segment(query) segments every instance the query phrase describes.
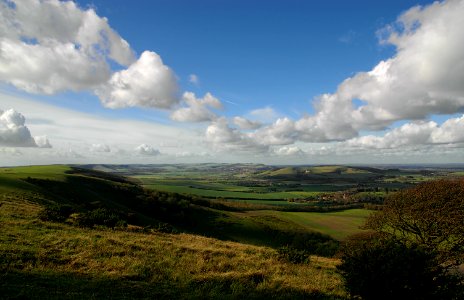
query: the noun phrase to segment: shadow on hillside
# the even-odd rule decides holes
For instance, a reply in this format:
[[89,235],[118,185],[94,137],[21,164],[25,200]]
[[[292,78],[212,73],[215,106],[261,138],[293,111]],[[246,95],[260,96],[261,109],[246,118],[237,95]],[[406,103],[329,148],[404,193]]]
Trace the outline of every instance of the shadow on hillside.
[[98,278],[70,273],[45,273],[29,272],[18,270],[11,270],[0,275],[0,299],[7,299],[206,299],[234,299],[238,298],[255,299],[337,299],[319,292],[307,293],[299,290],[284,288],[260,290],[256,287],[264,278],[246,276],[230,278],[222,278],[192,279],[186,282],[173,281],[167,278],[154,282],[140,281],[135,278],[116,278],[102,277]]

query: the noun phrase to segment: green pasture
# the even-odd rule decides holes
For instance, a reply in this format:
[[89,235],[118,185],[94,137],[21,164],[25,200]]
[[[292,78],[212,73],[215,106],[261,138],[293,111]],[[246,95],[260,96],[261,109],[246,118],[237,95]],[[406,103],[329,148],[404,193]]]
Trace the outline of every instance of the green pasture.
[[[321,186],[315,187],[308,187],[309,191],[263,192],[258,192],[259,188],[255,188],[256,192],[252,192],[250,188],[244,188],[240,187],[236,190],[234,186],[224,187],[217,191],[212,184],[212,186],[206,185],[199,188],[195,185],[169,184],[145,184],[144,187],[151,189],[169,192],[188,194],[192,194],[205,197],[214,198],[239,199],[275,200],[297,198],[303,198],[317,195],[323,191],[317,189]],[[215,185],[217,189],[219,185]],[[247,192],[248,189],[251,192]]]
[[305,198],[315,196],[321,193],[344,190],[353,186],[352,184],[301,184],[295,187],[293,182],[282,182],[278,184],[267,185],[259,182],[256,186],[246,186],[240,185],[240,180],[231,180],[227,183],[221,180],[182,178],[175,179],[171,177],[167,178],[161,178],[157,175],[150,176],[146,175],[144,176],[134,176],[133,178],[140,180],[141,184],[146,188],[169,192],[173,192],[187,194],[192,194],[205,197],[214,198],[239,199],[249,199],[272,200],[296,198]]
[[314,230],[331,236],[336,239],[341,240],[345,239],[348,236],[355,233],[361,232],[360,226],[364,224],[365,219],[373,212],[365,209],[351,209],[342,211],[322,213],[316,212],[284,212],[276,211],[272,213],[279,217],[279,218],[299,224],[308,230]]
[[48,179],[52,180],[63,181],[65,177],[65,172],[70,170],[70,166],[58,165],[52,165],[48,166],[28,166],[24,167],[4,168],[0,168],[0,192],[4,193],[9,192],[15,192],[21,190],[22,192],[27,191],[34,190],[33,186],[22,180],[28,177],[32,177],[40,179]]
[[144,185],[144,187],[156,190],[179,193],[190,194],[207,197],[214,198],[230,198],[241,199],[245,198],[262,199],[283,199],[295,197],[293,194],[286,192],[259,193],[241,192],[216,190],[200,189],[192,187],[186,186],[171,185],[159,184],[152,184],[148,185]]

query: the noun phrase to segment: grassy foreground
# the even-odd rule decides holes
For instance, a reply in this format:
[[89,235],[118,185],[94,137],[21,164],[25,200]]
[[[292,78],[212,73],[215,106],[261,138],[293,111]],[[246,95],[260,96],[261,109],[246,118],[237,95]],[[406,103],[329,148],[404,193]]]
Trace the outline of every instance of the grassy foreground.
[[116,299],[153,298],[218,298],[222,299],[243,297],[249,298],[326,299],[342,299],[346,297],[340,277],[335,273],[336,259],[311,257],[311,263],[295,265],[279,260],[276,251],[270,248],[253,246],[207,238],[189,234],[144,233],[128,230],[122,231],[103,228],[85,229],[63,224],[40,221],[37,216],[43,207],[11,193],[2,193],[0,199],[0,298],[49,299]]
[[[232,298],[323,299],[345,299],[346,295],[340,276],[334,271],[339,260],[312,256],[309,263],[293,264],[280,258],[276,248],[293,236],[298,237],[308,233],[304,226],[283,220],[272,211],[231,211],[205,206],[198,206],[203,202],[187,202],[188,206],[181,206],[189,199],[161,193],[147,194],[123,178],[109,174],[80,170],[67,166],[42,166],[38,167],[0,168],[0,299],[108,299],[163,298],[169,299],[204,298],[228,299]],[[90,228],[78,227],[72,218],[63,223],[43,221],[43,209],[54,204],[64,204],[72,206],[76,214],[82,215],[103,207],[130,215],[129,226],[116,229],[98,226]],[[181,229],[184,233],[172,234],[142,229],[146,225],[157,224],[157,217],[165,219]],[[183,209],[184,214],[178,214],[178,209]],[[222,237],[221,241],[210,237]]]

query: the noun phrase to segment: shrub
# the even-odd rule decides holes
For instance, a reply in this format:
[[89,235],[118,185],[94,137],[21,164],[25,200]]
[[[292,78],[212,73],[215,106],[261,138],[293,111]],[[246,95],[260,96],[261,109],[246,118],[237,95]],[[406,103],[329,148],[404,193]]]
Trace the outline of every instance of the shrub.
[[342,262],[338,269],[344,279],[347,290],[354,296],[360,296],[364,299],[392,299],[396,297],[402,299],[457,299],[459,285],[455,278],[445,272],[437,262],[435,254],[428,251],[423,247],[413,244],[406,245],[394,239],[376,235],[365,237],[356,237],[347,242],[342,249]]
[[46,207],[39,213],[39,217],[42,221],[63,222],[74,212],[73,206],[67,205],[54,204]]
[[327,235],[316,232],[307,232],[303,233],[286,233],[282,240],[286,243],[292,248],[304,251],[309,254],[327,257],[332,257],[338,252],[339,248],[339,242],[335,240],[331,237]]
[[124,216],[116,211],[104,208],[99,208],[80,214],[77,219],[77,225],[85,227],[92,227],[95,225],[100,225],[113,228],[116,227],[127,227],[127,220],[125,220]]
[[304,250],[300,250],[287,245],[282,247],[278,248],[278,253],[279,259],[287,261],[295,264],[308,263],[310,259],[309,257],[309,253],[308,252]]

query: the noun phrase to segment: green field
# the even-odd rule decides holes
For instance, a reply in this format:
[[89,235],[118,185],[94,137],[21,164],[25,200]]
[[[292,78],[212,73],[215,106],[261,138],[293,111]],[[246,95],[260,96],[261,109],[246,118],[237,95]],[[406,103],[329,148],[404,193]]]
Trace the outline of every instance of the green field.
[[278,200],[311,196],[321,192],[307,192],[303,191],[287,192],[270,192],[264,193],[249,192],[230,190],[215,190],[213,186],[211,189],[203,188],[198,188],[190,186],[169,184],[145,184],[143,186],[151,189],[172,192],[190,194],[213,198],[241,199],[273,199]]
[[[292,189],[279,187],[262,187],[260,186],[250,187],[234,185],[233,182],[229,184],[214,182],[202,179],[187,179],[182,178],[178,179],[162,179],[158,177],[153,177],[147,175],[143,176],[133,176],[144,186],[152,189],[173,192],[191,194],[213,198],[242,199],[276,199],[303,198],[317,195],[321,193],[335,191],[346,188],[348,185],[340,184],[333,184],[329,185],[319,184],[309,184]],[[275,191],[268,191],[271,189],[275,189]],[[283,191],[286,189],[290,191]]]
[[[197,195],[202,197],[215,198],[223,198],[233,200],[262,200],[310,199],[326,193],[350,191],[350,193],[358,193],[362,196],[364,192],[377,192],[379,197],[385,197],[380,192],[393,191],[403,188],[428,180],[449,176],[455,176],[459,174],[457,170],[386,169],[367,167],[355,167],[335,165],[315,166],[285,166],[279,167],[245,164],[235,164],[231,165],[219,164],[194,164],[192,165],[176,165],[128,166],[124,169],[118,166],[93,166],[98,169],[112,170],[131,177],[139,181],[145,187],[158,190]],[[260,204],[278,204],[264,202]]]
[[70,166],[58,165],[54,165],[52,166],[34,166],[26,167],[4,168],[0,168],[0,192],[4,193],[9,192],[21,191],[33,189],[34,191],[34,187],[19,179],[30,177],[38,178],[43,179],[48,179],[52,180],[63,181],[65,177],[65,172],[70,170]]
[[343,211],[322,213],[306,212],[276,212],[283,218],[289,220],[303,226],[309,230],[314,230],[331,236],[339,240],[344,240],[347,236],[360,232],[360,227],[372,211],[364,209],[352,209]]

